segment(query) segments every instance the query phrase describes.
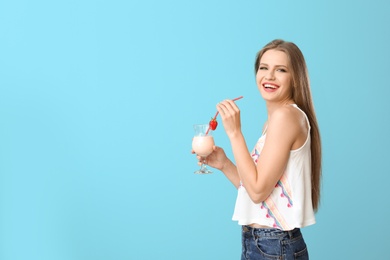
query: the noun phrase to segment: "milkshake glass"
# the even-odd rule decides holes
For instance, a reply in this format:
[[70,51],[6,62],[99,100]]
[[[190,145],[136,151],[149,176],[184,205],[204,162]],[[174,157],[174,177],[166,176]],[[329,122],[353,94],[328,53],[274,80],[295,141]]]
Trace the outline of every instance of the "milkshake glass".
[[205,158],[210,154],[213,152],[214,140],[212,134],[213,130],[209,129],[209,124],[195,124],[194,127],[195,132],[192,143],[192,148],[196,154],[202,158],[202,164],[200,169],[194,172],[196,174],[208,174],[213,172],[207,168],[204,162]]

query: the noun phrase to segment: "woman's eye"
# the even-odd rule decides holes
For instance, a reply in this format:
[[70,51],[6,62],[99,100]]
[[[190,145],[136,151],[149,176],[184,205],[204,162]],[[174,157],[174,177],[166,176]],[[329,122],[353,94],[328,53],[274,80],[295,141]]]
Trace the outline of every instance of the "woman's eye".
[[287,70],[283,69],[278,69],[278,71],[283,72],[287,72]]
[[267,68],[263,66],[261,66],[260,65],[259,70],[266,70]]

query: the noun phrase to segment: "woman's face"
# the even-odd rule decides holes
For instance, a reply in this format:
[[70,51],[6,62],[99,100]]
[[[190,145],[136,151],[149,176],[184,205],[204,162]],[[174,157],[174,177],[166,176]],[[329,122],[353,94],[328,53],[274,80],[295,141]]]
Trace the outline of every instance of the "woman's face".
[[292,74],[287,56],[284,52],[276,50],[267,50],[263,55],[260,60],[259,68],[256,74],[256,82],[259,90],[262,96],[266,101],[275,102],[285,102],[291,100],[292,96]]

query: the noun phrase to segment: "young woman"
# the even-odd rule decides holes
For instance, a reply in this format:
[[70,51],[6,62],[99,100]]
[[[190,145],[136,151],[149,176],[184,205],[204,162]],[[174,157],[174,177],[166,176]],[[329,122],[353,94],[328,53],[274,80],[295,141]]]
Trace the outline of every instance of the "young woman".
[[241,259],[308,259],[308,251],[299,228],[315,224],[315,213],[319,206],[320,194],[321,166],[321,144],[319,131],[312,100],[306,63],[300,49],[293,43],[280,40],[274,40],[265,46],[257,55],[255,65],[256,81],[258,89],[266,104],[268,118],[264,125],[261,136],[250,153],[241,130],[240,111],[237,105],[231,100],[225,100],[217,104],[224,128],[230,141],[236,165],[227,157],[223,149],[215,146],[213,153],[206,158],[205,163],[222,171],[238,190],[236,204],[233,217],[242,227],[242,254]]

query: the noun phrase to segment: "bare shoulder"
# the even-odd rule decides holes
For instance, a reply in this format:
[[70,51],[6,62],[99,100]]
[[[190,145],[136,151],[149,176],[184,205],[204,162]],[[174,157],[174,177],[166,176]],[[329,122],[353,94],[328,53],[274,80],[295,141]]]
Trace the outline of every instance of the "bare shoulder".
[[282,127],[288,127],[291,131],[292,129],[290,128],[300,128],[302,120],[305,120],[304,115],[299,110],[292,106],[287,105],[279,108],[273,112],[271,117],[270,120],[270,124],[275,125]]
[[305,115],[298,109],[293,106],[284,106],[274,111],[269,122],[269,132],[273,139],[279,141],[284,142],[289,145],[290,149],[296,149],[302,146],[306,139],[308,131],[308,127],[306,121]]

